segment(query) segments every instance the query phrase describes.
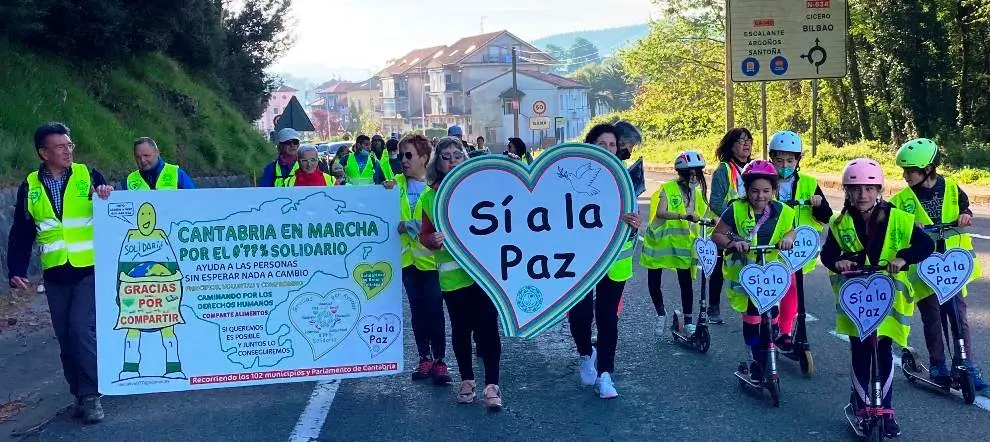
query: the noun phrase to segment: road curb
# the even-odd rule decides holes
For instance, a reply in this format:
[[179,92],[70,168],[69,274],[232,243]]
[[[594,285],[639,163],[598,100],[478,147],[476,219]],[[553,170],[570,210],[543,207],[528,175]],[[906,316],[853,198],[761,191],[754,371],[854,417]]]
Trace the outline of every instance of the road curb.
[[[969,198],[970,204],[985,207],[990,207],[990,187],[970,185],[962,185],[963,188]],[[826,175],[814,174],[819,184],[824,189],[838,191],[842,191],[841,177],[837,175]],[[646,163],[643,168],[648,172],[672,174],[676,173],[672,166]],[[889,197],[907,186],[900,180],[891,183],[888,176],[888,184],[884,186],[884,194]],[[709,174],[714,172],[713,167],[705,172]]]

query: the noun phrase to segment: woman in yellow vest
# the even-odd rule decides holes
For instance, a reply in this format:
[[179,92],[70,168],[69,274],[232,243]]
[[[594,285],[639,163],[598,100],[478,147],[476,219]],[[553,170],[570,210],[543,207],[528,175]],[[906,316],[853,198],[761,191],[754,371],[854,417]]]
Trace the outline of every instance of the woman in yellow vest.
[[498,313],[491,299],[466,271],[462,269],[443,245],[445,234],[436,231],[433,220],[436,202],[436,191],[445,175],[467,158],[467,152],[458,138],[445,137],[437,143],[428,171],[430,186],[420,197],[422,208],[422,226],[419,238],[421,244],[433,252],[439,274],[439,283],[443,298],[446,303],[451,325],[451,343],[462,379],[456,398],[457,402],[463,404],[474,403],[476,395],[476,387],[472,356],[472,334],[484,366],[484,381],[483,400],[486,407],[493,410],[501,409],[503,404],[499,383],[501,348]]
[[[749,130],[745,128],[733,128],[723,136],[716,151],[716,157],[719,163],[712,177],[711,186],[711,193],[708,200],[713,213],[722,214],[726,209],[729,203],[737,198],[745,197],[745,193],[741,171],[751,160],[753,138]],[[723,323],[720,313],[720,296],[723,286],[723,260],[720,255],[717,260],[708,285],[709,294],[708,317],[709,323],[718,324]]]
[[[720,248],[725,250],[723,274],[727,284],[727,297],[733,310],[742,314],[744,342],[750,347],[753,360],[750,364],[749,375],[754,382],[763,382],[769,342],[762,338],[760,331],[761,317],[756,307],[751,301],[739,282],[739,273],[746,264],[757,263],[757,254],[749,252],[750,246],[777,244],[782,251],[792,249],[794,238],[794,210],[774,199],[778,184],[778,172],[770,162],[763,160],[753,160],[741,172],[746,197],[731,202],[716,224],[712,238]],[[772,320],[775,325],[780,310],[775,305],[770,312]],[[778,260],[780,254],[775,251],[767,254],[766,262]]]
[[[622,215],[622,220],[633,229],[630,236],[625,242],[621,252],[610,268],[608,274],[599,281],[592,292],[588,294],[569,311],[568,316],[571,334],[580,356],[579,375],[582,384],[587,386],[594,385],[601,399],[611,399],[618,396],[612,376],[618,335],[617,323],[625,282],[633,277],[633,257],[635,241],[640,222],[639,214],[634,212]],[[612,124],[600,124],[591,128],[585,138],[585,143],[597,145],[620,157],[628,157],[628,150],[618,146],[619,131]],[[592,346],[592,324],[594,320],[598,330],[597,347]]]
[[298,150],[297,157],[299,166],[295,171],[286,181],[286,187],[305,186],[335,186],[335,178],[329,174],[323,172],[319,166],[319,153],[315,146],[311,145],[303,145]]
[[507,142],[505,154],[511,158],[519,160],[528,165],[528,164],[532,163],[533,159],[527,148],[526,144],[522,139],[514,137],[510,137]]
[[[960,228],[972,226],[972,216],[967,195],[954,180],[942,177],[936,170],[940,157],[937,145],[930,139],[919,138],[908,142],[901,146],[896,155],[897,164],[904,169],[903,177],[909,186],[892,197],[890,204],[915,216],[915,221],[923,225],[957,222]],[[915,297],[922,320],[925,339],[930,359],[930,375],[932,380],[947,385],[951,380],[950,373],[946,365],[944,343],[942,336],[942,313],[947,314],[950,321],[955,321],[955,314],[958,310],[970,371],[973,376],[975,390],[980,391],[987,387],[979,369],[973,364],[970,330],[966,316],[968,291],[965,287],[956,299],[956,310],[949,305],[941,306],[931,288],[918,277],[916,267],[907,272],[915,291]],[[968,233],[948,233],[944,242],[945,250],[957,247],[973,252],[972,239]],[[980,277],[982,272],[979,259],[975,259],[970,282]]]
[[434,383],[444,385],[451,382],[445,358],[446,335],[443,305],[436,262],[433,252],[420,243],[419,236],[422,226],[424,194],[427,188],[427,165],[433,150],[428,139],[421,135],[411,135],[402,139],[397,145],[403,173],[394,176],[400,192],[400,207],[401,221],[398,227],[402,249],[401,261],[402,267],[402,279],[409,302],[413,332],[420,360],[412,375],[413,380],[432,379]]
[[[910,319],[914,309],[913,291],[907,274],[900,272],[928,257],[934,251],[934,242],[916,225],[913,215],[895,208],[890,204],[881,200],[884,178],[882,169],[876,161],[868,158],[858,158],[849,162],[843,172],[842,181],[846,195],[843,209],[829,225],[829,233],[820,256],[823,265],[831,271],[832,286],[837,298],[839,288],[846,280],[841,273],[866,265],[886,265],[887,271],[893,275],[896,291],[893,308],[877,330],[876,352],[880,374],[879,379],[889,380],[882,385],[882,405],[892,413],[884,416],[886,437],[896,437],[901,432],[894,418],[891,398],[893,371],[892,341],[905,347],[910,328]],[[861,340],[852,322],[837,304],[836,315],[836,333],[849,336],[853,376],[851,402],[857,411],[870,401],[868,394],[874,347],[869,340]]]
[[698,151],[686,151],[675,157],[674,166],[679,178],[664,183],[652,196],[649,213],[652,219],[644,235],[644,243],[640,258],[640,265],[648,270],[648,289],[658,317],[655,334],[658,338],[667,333],[666,314],[661,287],[661,276],[663,269],[676,269],[681,298],[685,326],[690,334],[694,332],[692,275],[695,274],[693,245],[700,232],[692,222],[701,219],[709,213],[706,199],[707,189],[704,173],[705,162]]
[[[793,202],[799,203],[794,207],[796,226],[810,226],[820,233],[832,217],[833,211],[814,177],[799,172],[803,149],[801,137],[791,131],[777,131],[770,139],[768,145],[769,155],[780,176],[778,186],[778,200],[786,204]],[[813,260],[797,271],[794,276],[795,285],[790,289],[781,302],[779,323],[780,335],[775,343],[783,354],[794,351],[793,326],[798,313],[797,296],[799,292],[804,297],[804,275],[814,270],[818,261]]]

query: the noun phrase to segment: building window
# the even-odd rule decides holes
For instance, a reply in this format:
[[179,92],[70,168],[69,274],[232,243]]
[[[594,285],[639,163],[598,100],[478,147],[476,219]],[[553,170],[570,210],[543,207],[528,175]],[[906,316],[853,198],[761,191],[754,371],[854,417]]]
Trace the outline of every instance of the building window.
[[273,112],[275,115],[279,115],[280,113],[280,109],[279,107],[275,107],[273,108]]
[[448,112],[451,112],[451,110],[454,106],[453,105],[453,97],[448,96],[447,98],[446,96],[446,106],[445,110]]
[[512,100],[513,99],[509,98],[502,99],[503,114],[506,115],[512,115],[513,113]]

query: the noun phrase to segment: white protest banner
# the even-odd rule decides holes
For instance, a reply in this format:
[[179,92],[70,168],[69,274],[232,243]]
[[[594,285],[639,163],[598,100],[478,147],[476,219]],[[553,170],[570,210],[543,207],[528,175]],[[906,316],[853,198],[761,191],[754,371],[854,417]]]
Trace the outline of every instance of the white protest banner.
[[739,275],[740,283],[752,302],[761,315],[780,302],[790,286],[792,272],[784,264],[777,262],[772,262],[765,265],[749,264],[742,268]]
[[630,228],[620,220],[622,215],[636,210],[636,196],[626,168],[616,156],[597,146],[586,144],[563,144],[548,149],[529,165],[501,156],[482,156],[459,165],[446,176],[438,190],[436,212],[437,228],[446,235],[445,246],[460,265],[490,296],[498,309],[506,336],[532,337],[553,324],[596,285],[622,251],[623,244],[630,237]]
[[944,304],[962,291],[971,278],[974,270],[974,258],[972,253],[967,250],[959,248],[955,248],[942,253],[934,253],[917,265],[917,273],[919,278],[932,288],[940,304]]
[[262,188],[114,192],[108,200],[94,203],[96,254],[97,324],[99,387],[102,394],[119,395],[395,374],[403,369],[401,286],[396,276],[400,268],[398,191],[374,186]]
[[893,308],[894,296],[894,282],[890,277],[884,274],[873,274],[866,278],[856,278],[847,280],[839,289],[839,303],[842,309],[857,329],[858,337],[867,337],[875,331]]

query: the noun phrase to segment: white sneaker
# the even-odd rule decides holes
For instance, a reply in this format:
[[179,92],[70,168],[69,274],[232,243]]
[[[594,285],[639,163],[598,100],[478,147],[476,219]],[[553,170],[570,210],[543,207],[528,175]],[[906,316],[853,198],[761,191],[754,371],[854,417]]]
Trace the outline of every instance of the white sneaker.
[[659,338],[665,336],[668,330],[667,319],[666,315],[657,315],[657,322],[655,330],[655,336]]
[[696,325],[692,323],[693,324],[686,324],[685,327],[685,331],[687,335],[692,335],[694,334],[696,329]]
[[580,364],[579,373],[582,385],[589,386],[594,385],[598,376],[596,365],[597,350],[593,349],[592,355],[588,356],[580,356],[581,361]]
[[609,373],[606,372],[601,374],[597,381],[596,390],[599,394],[601,399],[612,399],[617,397],[618,395],[617,391]]

